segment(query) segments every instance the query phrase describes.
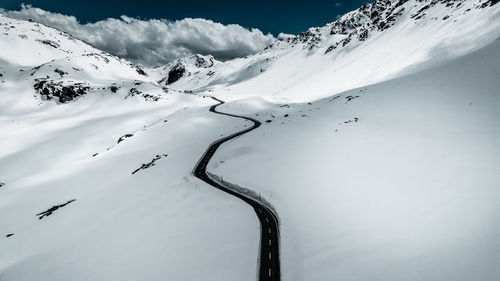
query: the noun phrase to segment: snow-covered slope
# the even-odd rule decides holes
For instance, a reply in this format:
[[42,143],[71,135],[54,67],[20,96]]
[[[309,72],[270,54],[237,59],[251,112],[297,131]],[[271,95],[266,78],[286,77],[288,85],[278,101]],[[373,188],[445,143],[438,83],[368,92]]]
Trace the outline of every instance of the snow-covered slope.
[[500,37],[500,6],[496,1],[478,0],[444,0],[440,1],[392,0],[380,0],[370,4],[365,4],[360,8],[323,27],[313,28],[297,36],[279,40],[258,54],[244,58],[218,64],[210,72],[215,73],[209,80],[205,77],[188,79],[205,81],[205,83],[183,83],[181,78],[177,88],[197,91],[211,89],[221,94],[229,91],[234,95],[243,96],[262,95],[303,101],[325,97],[353,88],[375,83],[444,63],[479,49]]
[[[85,43],[57,30],[32,22],[11,19],[0,14],[0,24],[5,32],[0,35],[0,48],[2,52],[0,56],[0,74],[2,74],[2,82],[4,87],[12,88],[30,85],[35,89],[41,99],[52,99],[64,103],[91,92],[108,93],[125,92],[130,95],[140,95],[147,99],[161,99],[161,89],[140,67],[129,62],[98,50]],[[151,87],[147,87],[152,93],[144,95],[138,86],[145,83],[155,87],[160,91],[152,91]],[[18,94],[17,98],[25,105],[31,103]],[[31,100],[31,95],[27,95]]]
[[55,29],[47,27],[38,23],[12,19],[0,14],[0,50],[2,50],[2,65],[7,64],[26,66],[35,66],[46,62],[53,59],[60,59],[69,56],[77,56],[95,52],[99,52],[95,48],[65,33]]
[[196,84],[196,81],[192,81],[187,77],[195,76],[199,79],[204,76],[211,76],[213,72],[209,71],[217,64],[220,63],[211,56],[194,55],[190,57],[177,59],[163,67],[155,69],[154,73],[159,76],[159,83],[167,85],[173,84],[183,77],[187,80],[185,83],[192,84]]
[[205,56],[197,55],[186,58],[179,59],[161,68],[152,69],[147,71],[159,79],[158,83],[167,85],[171,88],[183,91],[194,92],[213,91],[214,88],[223,87],[240,83],[256,77],[264,72],[274,59],[272,54],[263,53],[254,56],[236,59],[226,62],[221,62],[217,61],[210,56]]
[[5,32],[0,35],[0,126],[3,131],[0,137],[0,280],[164,280],[168,278],[179,280],[202,280],[209,276],[215,280],[254,280],[256,263],[259,234],[257,220],[250,209],[233,198],[206,186],[190,176],[192,168],[210,141],[239,127],[244,127],[243,123],[209,113],[208,108],[214,101],[200,96],[188,95],[166,88],[134,64],[102,52],[59,31],[28,21],[17,21],[0,15],[0,23]]
[[251,56],[224,62],[200,55],[179,59],[162,68],[146,69],[98,50],[62,32],[33,22],[13,20],[0,14],[0,148],[0,280],[255,280],[259,240],[258,220],[250,207],[192,177],[192,167],[213,140],[249,126],[244,121],[207,112],[213,102],[207,94],[232,102],[218,109],[256,117],[264,123],[261,127],[222,146],[210,164],[210,172],[238,185],[255,190],[274,206],[281,220],[282,280],[499,280],[498,262],[500,258],[498,197],[500,96],[500,4],[494,0],[381,0],[365,5],[334,22],[282,40]]
[[281,219],[282,280],[492,280],[499,280],[500,236],[500,207],[498,200],[500,193],[500,110],[500,39],[473,53],[449,63],[407,76],[352,90],[310,103],[298,104],[271,104],[260,98],[239,100],[220,109],[229,112],[243,112],[261,120],[266,125],[223,147],[209,165],[210,171],[244,187],[251,187],[276,207]]

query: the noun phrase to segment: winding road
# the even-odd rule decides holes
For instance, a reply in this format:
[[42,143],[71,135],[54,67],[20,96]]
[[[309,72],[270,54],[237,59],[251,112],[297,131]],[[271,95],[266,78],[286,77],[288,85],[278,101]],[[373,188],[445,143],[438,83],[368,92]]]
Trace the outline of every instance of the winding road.
[[201,180],[214,187],[242,200],[251,206],[254,210],[260,222],[261,236],[259,254],[260,263],[258,273],[258,280],[263,281],[280,281],[280,275],[279,235],[279,226],[278,219],[274,211],[256,200],[239,193],[232,189],[228,186],[224,186],[224,182],[217,182],[211,179],[208,175],[206,169],[208,163],[218,149],[222,144],[257,128],[262,124],[258,121],[251,118],[217,111],[216,108],[225,102],[212,96],[211,98],[220,103],[210,106],[210,112],[247,120],[252,122],[253,126],[220,139],[211,144],[194,168],[193,175]]

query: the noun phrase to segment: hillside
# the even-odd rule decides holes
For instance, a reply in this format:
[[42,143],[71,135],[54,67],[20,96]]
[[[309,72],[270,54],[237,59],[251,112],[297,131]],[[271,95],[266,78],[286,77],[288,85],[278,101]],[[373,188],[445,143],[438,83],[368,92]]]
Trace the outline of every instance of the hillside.
[[[131,280],[164,280],[166,275],[174,279],[200,280],[209,275],[218,280],[253,280],[255,275],[253,264],[257,258],[258,224],[252,213],[234,199],[218,193],[196,181],[189,174],[208,142],[222,134],[227,134],[243,124],[208,113],[207,107],[213,103],[211,99],[185,94],[163,87],[139,67],[127,61],[102,52],[62,32],[33,22],[15,20],[0,15],[0,24],[7,32],[0,34],[0,94],[0,125],[5,131],[0,137],[0,155],[0,280],[98,280],[127,278]],[[230,266],[231,270],[217,270],[222,264]],[[231,246],[220,250],[222,242]]]
[[342,280],[497,280],[500,275],[496,262],[499,257],[500,209],[498,205],[500,162],[499,128],[500,84],[500,40],[452,62],[410,75],[347,91],[328,98],[309,103],[291,104],[275,104],[258,97],[235,101],[222,109],[228,112],[245,112],[267,125],[224,147],[209,164],[210,171],[242,186],[251,187],[276,206],[281,218],[283,280],[323,280],[332,276]]
[[279,217],[281,280],[499,280],[500,221],[498,204],[500,164],[499,128],[500,86],[500,4],[495,0],[381,0],[365,5],[324,26],[312,28],[298,35],[283,37],[255,55],[220,62],[206,54],[177,59],[162,67],[147,68],[97,49],[61,31],[32,21],[16,20],[0,14],[0,126],[5,131],[0,136],[0,260],[0,280],[255,280],[260,248],[260,224],[253,207],[193,177],[193,170],[211,143],[252,126],[249,121],[208,111],[216,98],[226,101],[217,110],[250,117],[263,123],[258,128],[222,144],[207,165],[208,172],[265,202]]
[[211,89],[219,94],[224,94],[230,92],[232,96],[265,96],[283,99],[306,101],[327,97],[343,91],[411,73],[444,63],[479,49],[500,37],[499,5],[495,5],[497,1],[472,1],[458,0],[428,1],[384,0],[365,5],[322,27],[312,28],[296,36],[277,41],[260,53],[244,58],[217,64],[203,72],[198,75],[182,78],[170,86],[184,90],[204,91]]

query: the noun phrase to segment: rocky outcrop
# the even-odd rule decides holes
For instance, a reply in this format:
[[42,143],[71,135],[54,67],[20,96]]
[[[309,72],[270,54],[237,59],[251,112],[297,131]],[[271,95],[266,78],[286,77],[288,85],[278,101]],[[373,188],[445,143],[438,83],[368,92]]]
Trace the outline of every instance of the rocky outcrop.
[[82,83],[68,84],[70,85],[63,85],[63,82],[57,82],[45,80],[38,80],[33,86],[36,91],[42,96],[42,99],[47,100],[57,99],[61,103],[65,103],[74,99],[80,96],[85,95],[90,88],[89,86],[86,86]]
[[49,46],[55,48],[59,48],[60,46],[60,44],[54,41],[46,39],[47,40],[36,40],[41,43]]
[[[468,0],[377,0],[370,4],[366,3],[356,10],[344,15],[337,20],[322,27],[311,28],[305,32],[303,32],[296,36],[291,36],[275,42],[265,50],[276,48],[288,45],[294,47],[301,46],[305,49],[312,49],[316,47],[325,47],[325,54],[344,47],[354,41],[363,42],[372,36],[374,32],[381,32],[392,27],[401,16],[405,13],[412,13],[408,16],[415,21],[419,21],[426,18],[429,10],[436,5],[440,5],[451,12],[458,9],[462,9]],[[497,4],[500,0],[484,0],[478,2],[475,8],[485,8]],[[447,20],[451,15],[445,15],[439,19]],[[466,9],[462,12],[467,13],[472,9]],[[333,38],[340,38],[337,40],[331,39]]]
[[198,68],[209,68],[213,66],[214,66],[214,58],[211,56],[207,56],[196,55],[192,56],[188,59],[194,60],[194,66]]
[[149,162],[144,164],[140,164],[142,165],[131,173],[134,174],[142,170],[144,170],[156,165],[156,161],[157,161],[163,158],[168,156],[167,154],[163,154],[161,155],[157,155]]
[[177,81],[185,74],[186,70],[185,66],[179,62],[169,71],[167,81],[168,84],[171,84]]
[[73,199],[71,199],[65,203],[58,205],[53,206],[48,209],[45,211],[39,213],[35,216],[38,216],[39,220],[44,219],[42,218],[47,217],[53,214],[53,212],[77,200]]
[[[183,77],[191,76],[193,74],[198,74],[200,71],[211,68],[215,65],[216,61],[213,56],[209,55],[205,56],[197,54],[189,57],[177,59],[170,63],[161,69],[167,73],[166,77],[157,82],[164,85],[165,81],[167,85],[176,82]],[[211,77],[215,72],[209,70],[210,75],[206,74]]]

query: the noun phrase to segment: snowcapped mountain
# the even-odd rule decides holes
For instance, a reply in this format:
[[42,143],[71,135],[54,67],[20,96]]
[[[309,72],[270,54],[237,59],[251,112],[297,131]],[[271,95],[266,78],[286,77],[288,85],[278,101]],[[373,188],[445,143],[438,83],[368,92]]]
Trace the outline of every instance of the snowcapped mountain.
[[149,69],[101,51],[61,31],[31,21],[15,20],[0,14],[0,125],[4,133],[0,135],[0,280],[255,280],[262,231],[254,209],[240,200],[213,188],[193,175],[193,170],[211,143],[253,126],[250,121],[208,111],[215,102],[210,96],[226,101],[217,110],[247,116],[262,123],[259,127],[221,145],[206,166],[209,173],[222,180],[250,190],[276,211],[279,218],[281,280],[498,280],[500,220],[499,193],[500,121],[500,4],[494,0],[379,0],[346,14],[330,24],[278,40],[256,54],[228,61],[218,61],[208,54],[176,59],[166,66]]
[[[0,24],[5,31],[1,34],[0,47],[3,51],[1,71],[4,81],[23,81],[23,84],[31,84],[41,99],[46,100],[54,99],[62,103],[70,101],[87,93],[119,93],[123,92],[123,96],[129,96],[138,95],[148,99],[156,100],[160,98],[162,90],[154,80],[148,77],[147,73],[138,66],[125,60],[98,50],[83,42],[63,32],[33,22],[10,19],[0,14]],[[146,88],[149,94],[144,94],[140,88]]]
[[[193,55],[193,56],[185,58],[176,59],[176,60],[160,68],[156,68],[153,72],[156,72],[161,78],[157,83],[168,85],[172,84],[176,82],[183,77],[189,77],[193,75],[197,76],[198,79],[204,75],[211,76],[212,74],[211,70],[205,71],[208,69],[212,69],[216,63],[220,63],[213,58],[213,56]],[[197,83],[191,80],[187,83]]]
[[260,53],[244,58],[218,64],[210,71],[216,74],[209,77],[202,76],[189,78],[193,83],[185,82],[181,79],[171,86],[185,90],[203,91],[209,88],[228,90],[241,96],[245,95],[250,96],[258,92],[262,95],[289,97],[305,101],[329,96],[352,88],[375,83],[397,76],[402,76],[423,68],[440,64],[471,52],[498,38],[500,25],[498,18],[498,6],[496,1],[394,1],[386,0],[364,5],[358,9],[323,27],[313,28],[296,36],[276,41]]
[[2,65],[8,64],[12,65],[29,66],[36,66],[51,60],[62,59],[69,56],[78,56],[99,51],[91,46],[61,31],[33,22],[12,19],[0,14],[2,34],[2,40],[0,41],[2,52]]

